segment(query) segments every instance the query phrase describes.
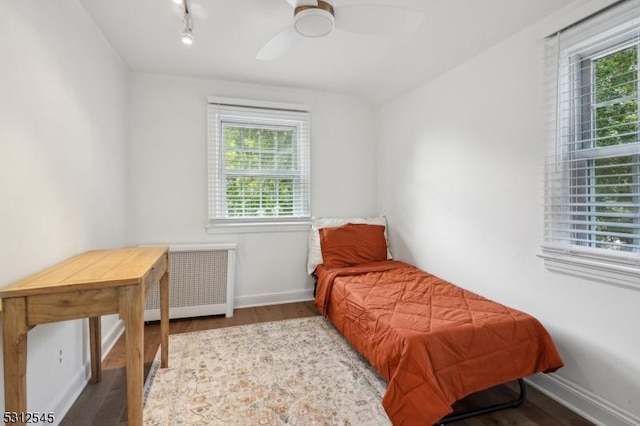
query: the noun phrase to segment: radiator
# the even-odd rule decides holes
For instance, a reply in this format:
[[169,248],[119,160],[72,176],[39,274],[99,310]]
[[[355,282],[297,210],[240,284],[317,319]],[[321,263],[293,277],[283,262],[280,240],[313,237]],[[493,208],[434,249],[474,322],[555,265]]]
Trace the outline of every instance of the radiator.
[[[195,244],[191,245],[169,245],[169,318],[182,318],[223,314],[227,317],[233,316],[235,269],[235,258],[236,248],[235,244],[214,244],[204,245]],[[145,321],[160,320],[160,309],[159,286],[155,286],[147,298],[145,310]]]

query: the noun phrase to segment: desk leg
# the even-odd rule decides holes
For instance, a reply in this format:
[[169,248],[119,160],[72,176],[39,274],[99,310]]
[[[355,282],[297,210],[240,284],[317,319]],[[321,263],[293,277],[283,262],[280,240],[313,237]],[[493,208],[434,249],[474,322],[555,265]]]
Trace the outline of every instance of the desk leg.
[[[26,321],[26,299],[22,297],[3,299],[3,348],[4,366],[5,412],[14,413],[26,413],[26,370],[27,348],[27,337],[28,329]],[[10,424],[24,425],[24,422],[19,421]]]
[[169,272],[167,270],[160,280],[160,295],[161,317],[160,333],[161,341],[160,339],[161,349],[161,368],[168,368],[168,346],[169,324]]
[[144,375],[144,285],[132,285],[125,287],[121,287],[119,291],[119,307],[120,317],[125,323],[125,337],[127,357],[127,390],[128,426],[142,426],[143,414],[143,403],[142,399]]
[[101,317],[90,317],[89,320],[90,347],[91,365],[91,378],[90,383],[97,383],[101,381],[102,374],[101,361]]

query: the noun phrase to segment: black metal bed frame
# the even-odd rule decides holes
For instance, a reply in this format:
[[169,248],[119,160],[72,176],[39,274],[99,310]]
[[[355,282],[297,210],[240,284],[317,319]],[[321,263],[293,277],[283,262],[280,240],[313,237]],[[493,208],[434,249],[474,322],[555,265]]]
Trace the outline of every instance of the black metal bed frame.
[[519,386],[520,392],[519,396],[515,399],[510,401],[485,407],[481,407],[476,409],[467,411],[460,413],[453,413],[444,417],[434,425],[439,426],[458,421],[472,417],[497,411],[510,408],[517,408],[525,402],[526,398],[526,387],[522,378],[517,380]]

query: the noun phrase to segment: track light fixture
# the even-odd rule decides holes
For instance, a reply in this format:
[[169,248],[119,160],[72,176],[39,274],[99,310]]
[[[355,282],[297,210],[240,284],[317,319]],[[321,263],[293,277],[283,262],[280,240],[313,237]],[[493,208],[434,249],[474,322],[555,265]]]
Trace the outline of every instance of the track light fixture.
[[193,38],[192,29],[187,27],[186,26],[182,33],[181,39],[184,44],[189,45],[193,44]]
[[184,12],[183,22],[184,28],[181,35],[181,39],[184,44],[189,45],[193,44],[193,30],[192,21],[188,4],[188,0],[174,0],[174,2],[178,4],[182,4]]

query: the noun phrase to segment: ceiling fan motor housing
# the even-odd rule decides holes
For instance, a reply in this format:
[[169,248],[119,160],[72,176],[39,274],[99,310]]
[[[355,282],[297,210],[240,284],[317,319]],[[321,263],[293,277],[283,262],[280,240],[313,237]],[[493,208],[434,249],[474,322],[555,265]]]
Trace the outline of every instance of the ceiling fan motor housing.
[[302,36],[315,38],[324,36],[330,33],[333,29],[335,25],[334,9],[329,3],[319,0],[317,6],[299,6],[294,9],[294,28]]

